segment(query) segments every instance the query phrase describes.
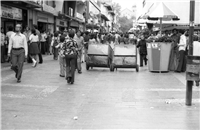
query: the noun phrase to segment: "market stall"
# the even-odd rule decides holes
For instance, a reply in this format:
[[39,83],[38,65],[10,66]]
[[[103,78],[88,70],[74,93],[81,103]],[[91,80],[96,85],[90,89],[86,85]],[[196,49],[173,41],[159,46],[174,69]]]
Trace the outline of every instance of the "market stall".
[[153,10],[148,13],[147,13],[145,17],[149,20],[160,20],[160,37],[157,39],[152,41],[148,43],[148,49],[147,47],[148,55],[149,71],[164,72],[162,71],[166,72],[169,71],[169,62],[171,50],[172,40],[167,38],[168,37],[161,37],[162,35],[162,21],[177,20],[179,20],[178,16],[171,11],[163,2],[161,2],[156,6],[155,6]]

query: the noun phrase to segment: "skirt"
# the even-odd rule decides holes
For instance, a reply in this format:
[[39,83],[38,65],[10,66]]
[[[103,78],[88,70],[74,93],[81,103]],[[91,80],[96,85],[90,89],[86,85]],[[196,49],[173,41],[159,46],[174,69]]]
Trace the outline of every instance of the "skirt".
[[29,46],[29,54],[34,55],[39,54],[40,53],[38,45],[38,42],[32,42]]

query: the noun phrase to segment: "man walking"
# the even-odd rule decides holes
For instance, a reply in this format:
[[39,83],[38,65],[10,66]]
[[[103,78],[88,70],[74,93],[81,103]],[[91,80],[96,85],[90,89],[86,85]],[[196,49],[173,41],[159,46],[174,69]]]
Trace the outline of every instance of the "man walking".
[[76,41],[78,45],[78,50],[77,61],[77,65],[78,73],[81,74],[82,72],[81,63],[82,59],[81,61],[82,55],[82,51],[84,42],[84,38],[81,36],[81,32],[82,31],[78,30],[74,38],[75,42]]
[[[21,81],[22,72],[23,68],[24,61],[27,56],[28,52],[28,50],[26,36],[20,32],[22,28],[21,24],[17,24],[15,29],[16,31],[16,33],[12,34],[12,35],[9,41],[8,54],[9,58],[12,54],[12,60],[11,58],[12,62],[12,70],[14,70],[16,74],[15,77],[17,78],[17,82],[20,83]],[[12,53],[11,51],[12,48]]]
[[146,66],[147,64],[147,57],[146,59],[147,53],[147,46],[146,41],[144,37],[144,34],[143,36],[142,34],[141,39],[138,43],[137,48],[139,48],[140,58],[140,67],[143,67],[143,60],[145,63]]

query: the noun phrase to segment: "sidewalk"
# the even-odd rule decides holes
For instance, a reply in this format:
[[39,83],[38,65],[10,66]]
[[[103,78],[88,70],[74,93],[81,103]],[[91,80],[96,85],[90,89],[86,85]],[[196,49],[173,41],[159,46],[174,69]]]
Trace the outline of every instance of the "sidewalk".
[[185,78],[184,74],[175,73],[171,72],[167,73],[153,73],[149,72],[147,66],[139,69],[141,70],[137,73],[134,69],[119,69],[113,73],[107,68],[93,68],[92,70],[86,71],[85,64],[82,64],[83,70],[83,74],[76,74],[76,79],[74,85],[68,85],[64,78],[59,77],[59,65],[58,61],[53,60],[51,56],[47,56],[45,60],[44,64],[39,64],[36,68],[32,68],[30,64],[25,66],[21,83],[17,84],[12,71],[8,70],[3,71],[2,73],[4,77],[2,80],[2,128],[5,129],[170,129],[193,130],[199,130],[199,87],[193,87],[193,105],[189,107],[185,105],[185,92],[186,88],[184,82]]

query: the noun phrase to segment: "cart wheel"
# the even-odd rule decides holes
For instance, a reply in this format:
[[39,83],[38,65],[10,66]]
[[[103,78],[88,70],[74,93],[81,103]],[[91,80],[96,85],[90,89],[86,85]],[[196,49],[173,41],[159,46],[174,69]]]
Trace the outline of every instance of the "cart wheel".
[[110,66],[110,71],[113,72],[114,72],[114,65],[112,63]]
[[136,72],[139,72],[139,66],[137,64],[136,68]]
[[89,65],[86,64],[86,70],[89,70]]

